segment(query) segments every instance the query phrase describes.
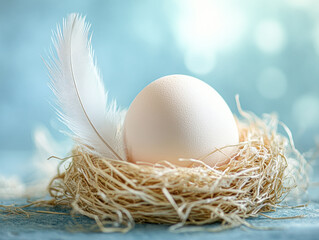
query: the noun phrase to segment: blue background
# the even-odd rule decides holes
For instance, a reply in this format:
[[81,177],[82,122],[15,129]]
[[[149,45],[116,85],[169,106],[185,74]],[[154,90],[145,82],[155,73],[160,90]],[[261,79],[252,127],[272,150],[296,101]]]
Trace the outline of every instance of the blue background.
[[236,114],[235,95],[239,94],[243,108],[254,112],[258,115],[265,113],[276,112],[281,120],[292,130],[298,150],[305,151],[315,147],[319,137],[319,7],[318,1],[307,0],[279,1],[233,1],[115,1],[36,1],[0,0],[0,152],[0,162],[6,162],[1,172],[8,172],[9,166],[16,165],[15,169],[22,171],[28,164],[28,156],[34,151],[33,132],[39,126],[45,126],[59,142],[67,138],[58,131],[65,128],[59,122],[51,105],[54,99],[48,87],[49,77],[42,58],[47,58],[51,43],[51,33],[67,14],[74,12],[82,13],[92,25],[93,37],[93,46],[106,87],[111,97],[117,99],[120,106],[127,108],[135,97],[147,84],[164,75],[179,73],[195,76],[208,83],[218,91]]
[[[29,182],[33,171],[31,160],[36,147],[35,142],[43,142],[41,136],[34,134],[37,129],[48,135],[45,129],[52,133],[55,144],[65,142],[67,138],[59,131],[66,129],[58,120],[51,104],[55,100],[48,87],[49,77],[42,58],[46,59],[50,48],[52,32],[67,14],[77,12],[87,16],[87,20],[92,24],[93,36],[93,44],[98,64],[111,97],[116,99],[122,108],[127,108],[135,97],[147,84],[164,75],[180,73],[195,76],[208,83],[218,91],[236,114],[235,95],[239,94],[243,108],[254,112],[260,116],[264,113],[276,112],[280,119],[288,125],[294,136],[297,148],[303,152],[315,148],[319,143],[319,4],[317,0],[204,1],[188,1],[164,0],[160,1],[122,0],[92,1],[60,0],[39,1],[31,0],[0,0],[0,175],[9,176],[16,175]],[[297,219],[282,221],[278,226],[281,230],[259,232],[237,229],[214,235],[200,233],[195,236],[204,239],[213,238],[220,239],[245,237],[255,239],[257,234],[262,238],[316,238],[318,231],[318,191],[314,191],[317,187],[312,186],[310,192],[312,203],[308,208],[291,211],[279,211],[271,216],[292,216],[303,214],[307,216],[304,220]],[[64,230],[72,218],[67,217],[62,219],[57,216],[32,217],[27,222],[23,216],[11,216],[2,221],[0,227],[1,239],[50,238],[69,239],[88,236],[81,233],[76,236]],[[157,238],[166,237],[173,237],[164,226],[148,225],[139,225],[127,238],[131,239],[138,238],[145,239],[156,234]],[[259,218],[251,221],[258,226],[277,226],[277,222]],[[196,234],[178,235],[186,239],[192,239]],[[105,238],[105,235],[95,234],[95,238]],[[0,201],[0,204],[11,204],[11,201]],[[119,234],[111,234],[110,238],[118,238]],[[44,142],[42,147],[51,144]],[[89,220],[82,218],[83,223]]]

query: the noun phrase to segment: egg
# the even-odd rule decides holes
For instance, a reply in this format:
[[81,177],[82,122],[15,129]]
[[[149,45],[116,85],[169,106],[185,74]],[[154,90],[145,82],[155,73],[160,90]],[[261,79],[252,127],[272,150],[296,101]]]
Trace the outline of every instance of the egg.
[[126,150],[127,158],[130,162],[153,164],[166,161],[178,166],[188,167],[194,165],[189,161],[181,161],[178,159],[196,159],[205,163],[210,166],[220,165],[225,164],[230,157],[236,153],[237,147],[228,147],[211,154],[215,150],[225,146],[238,144],[239,140],[237,124],[231,111],[224,99],[210,86],[204,82],[194,77],[183,75],[170,75],[158,79],[146,86],[136,97],[131,104],[126,115],[124,122],[124,139]]

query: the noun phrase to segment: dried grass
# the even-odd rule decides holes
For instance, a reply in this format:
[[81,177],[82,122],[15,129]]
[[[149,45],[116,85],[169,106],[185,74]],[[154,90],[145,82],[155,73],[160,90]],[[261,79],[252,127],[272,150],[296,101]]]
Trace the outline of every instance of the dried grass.
[[[137,223],[145,222],[152,223],[171,224],[170,230],[177,231],[199,231],[203,230],[216,231],[244,224],[249,226],[245,218],[257,216],[259,213],[273,211],[291,189],[296,188],[297,184],[307,183],[305,171],[305,160],[295,148],[288,128],[283,125],[288,137],[283,136],[277,132],[277,128],[280,124],[275,116],[268,115],[261,119],[250,113],[244,112],[238,107],[243,119],[238,124],[240,132],[240,141],[237,154],[231,158],[227,165],[212,168],[196,160],[188,159],[183,161],[193,161],[198,167],[188,168],[178,167],[165,162],[155,166],[139,165],[118,160],[101,158],[87,154],[80,146],[74,147],[72,160],[66,170],[58,173],[50,184],[49,189],[51,195],[55,200],[55,204],[66,204],[72,206],[74,211],[94,219],[102,232],[128,231]],[[207,228],[193,225],[202,225],[219,221],[222,224],[214,224]]]

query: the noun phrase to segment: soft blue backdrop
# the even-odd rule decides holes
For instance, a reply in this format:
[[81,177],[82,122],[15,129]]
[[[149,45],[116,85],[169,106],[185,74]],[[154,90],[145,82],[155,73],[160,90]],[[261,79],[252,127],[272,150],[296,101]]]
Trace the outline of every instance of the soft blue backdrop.
[[142,88],[152,81],[162,76],[177,73],[192,75],[203,80],[215,88],[225,99],[236,114],[235,94],[239,94],[243,108],[254,112],[259,115],[263,113],[276,112],[279,116],[291,129],[295,137],[297,148],[303,151],[314,148],[319,134],[319,8],[318,1],[307,0],[267,1],[220,1],[111,1],[70,1],[0,0],[0,152],[0,164],[6,162],[1,172],[20,161],[21,172],[27,164],[23,158],[35,149],[31,133],[40,125],[46,126],[59,141],[66,138],[58,131],[62,126],[56,119],[55,113],[50,104],[54,99],[47,85],[49,79],[41,57],[46,58],[51,44],[51,33],[67,14],[73,12],[82,13],[92,25],[93,35],[93,45],[99,66],[110,94],[123,107],[127,107]]
[[[47,85],[49,78],[41,57],[46,58],[51,45],[51,33],[67,14],[74,12],[82,13],[92,25],[93,35],[93,45],[104,80],[111,97],[116,98],[120,106],[127,108],[141,89],[154,80],[165,75],[178,73],[192,75],[205,81],[218,91],[236,114],[235,95],[239,94],[243,108],[258,114],[276,112],[292,131],[298,149],[305,151],[315,148],[319,140],[319,0],[243,0],[239,1],[233,0],[180,0],[107,0],[103,1],[57,0],[40,1],[30,0],[0,0],[0,196],[5,197],[21,196],[25,187],[20,181],[31,182],[39,172],[48,176],[56,171],[44,160],[47,152],[63,157],[63,151],[58,151],[60,145],[65,146],[71,143],[58,131],[65,128],[59,122],[50,103],[54,99]],[[179,239],[228,239],[232,238],[263,239],[318,239],[318,187],[311,185],[309,190],[310,196],[304,194],[311,203],[308,207],[293,209],[280,209],[270,216],[279,217],[305,215],[305,218],[274,221],[262,217],[247,220],[255,226],[274,227],[272,231],[258,231],[239,228],[217,234],[205,233],[194,233],[175,235],[167,232],[167,227],[162,225],[140,225],[128,235],[111,234],[107,236],[103,234],[70,233],[73,224],[70,216],[32,215],[28,219],[23,215],[0,215],[0,239],[84,239],[89,238],[102,239],[160,239],[164,238]],[[93,222],[84,217],[75,219],[77,223],[84,224]],[[316,172],[319,168],[317,162],[311,182],[319,181]],[[12,200],[3,201],[0,197],[0,204],[11,204]],[[51,141],[49,131],[54,136]]]

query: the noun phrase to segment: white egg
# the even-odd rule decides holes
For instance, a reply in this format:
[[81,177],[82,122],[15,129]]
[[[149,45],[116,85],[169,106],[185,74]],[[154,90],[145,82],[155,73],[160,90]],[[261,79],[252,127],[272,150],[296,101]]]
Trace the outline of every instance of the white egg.
[[124,135],[126,147],[126,151],[129,161],[137,163],[149,163],[154,164],[165,160],[180,166],[190,166],[192,162],[187,162],[179,161],[180,158],[187,159],[200,159],[208,155],[210,156],[200,160],[211,166],[220,165],[226,162],[236,151],[237,147],[229,147],[210,155],[209,154],[215,150],[228,145],[238,144],[239,140],[238,129],[233,115],[225,101],[212,87],[200,80],[186,75],[171,75],[160,78],[147,86],[139,93],[130,106],[125,119],[124,126]]

